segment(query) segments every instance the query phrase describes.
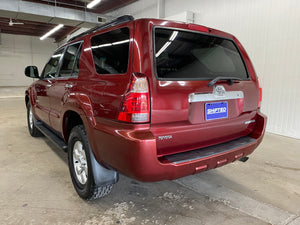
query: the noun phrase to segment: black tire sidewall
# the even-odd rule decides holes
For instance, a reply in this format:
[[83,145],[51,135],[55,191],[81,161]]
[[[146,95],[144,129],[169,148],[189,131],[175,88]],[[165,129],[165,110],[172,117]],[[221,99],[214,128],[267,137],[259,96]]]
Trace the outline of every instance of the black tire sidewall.
[[[68,142],[68,159],[69,169],[73,185],[74,185],[76,191],[81,198],[86,199],[90,197],[93,185],[93,178],[91,162],[90,157],[90,152],[89,154],[90,148],[89,143],[87,137],[87,136],[82,125],[81,125],[74,127],[71,132]],[[88,168],[88,174],[87,181],[84,185],[79,182],[77,178],[76,174],[74,170],[73,159],[73,147],[76,141],[80,141],[82,143],[84,151],[85,151]]]
[[29,102],[27,105],[27,120],[28,130],[31,136],[35,135],[34,134],[34,119],[33,122],[33,127],[32,128],[30,127],[29,116],[29,112],[31,108],[31,104]]

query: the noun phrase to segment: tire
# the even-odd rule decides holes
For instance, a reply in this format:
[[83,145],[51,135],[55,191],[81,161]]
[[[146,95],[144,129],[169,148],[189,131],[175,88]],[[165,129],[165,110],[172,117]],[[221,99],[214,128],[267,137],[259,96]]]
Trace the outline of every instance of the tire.
[[44,135],[37,129],[36,124],[36,120],[32,112],[32,108],[30,103],[28,103],[27,106],[27,122],[28,128],[30,135],[34,137],[39,137]]
[[97,187],[94,182],[94,180],[90,156],[90,152],[91,150],[86,132],[83,125],[78,125],[73,128],[70,135],[68,142],[68,157],[69,169],[72,180],[73,185],[76,191],[80,197],[86,200],[91,200],[95,199],[100,198],[110,193],[113,185],[108,185]]

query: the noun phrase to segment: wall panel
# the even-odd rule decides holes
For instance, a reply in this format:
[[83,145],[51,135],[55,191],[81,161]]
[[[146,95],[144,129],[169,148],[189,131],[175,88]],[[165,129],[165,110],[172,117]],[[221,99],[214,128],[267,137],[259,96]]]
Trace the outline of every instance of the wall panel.
[[32,83],[32,79],[25,77],[24,72],[25,67],[29,65],[36,65],[41,73],[45,64],[57,47],[57,44],[53,43],[53,39],[48,39],[41,42],[38,37],[33,37],[29,36],[19,35],[1,34],[2,38],[2,41],[0,45],[0,87],[17,86],[27,86]]

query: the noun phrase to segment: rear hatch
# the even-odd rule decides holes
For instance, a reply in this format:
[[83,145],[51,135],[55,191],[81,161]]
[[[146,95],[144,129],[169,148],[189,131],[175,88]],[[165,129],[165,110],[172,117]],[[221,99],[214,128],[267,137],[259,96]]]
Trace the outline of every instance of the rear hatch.
[[154,59],[154,77],[151,90],[151,130],[157,140],[157,151],[158,156],[173,154],[209,146],[232,140],[247,135],[253,130],[258,101],[258,88],[255,75],[251,78],[241,53],[236,44],[233,40],[205,33],[178,29],[154,27],[153,31]]

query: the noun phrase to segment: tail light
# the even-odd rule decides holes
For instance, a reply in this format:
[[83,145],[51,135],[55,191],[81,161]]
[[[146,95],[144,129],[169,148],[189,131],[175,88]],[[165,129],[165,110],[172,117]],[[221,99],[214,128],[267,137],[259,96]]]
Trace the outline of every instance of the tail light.
[[259,86],[259,81],[257,77],[257,79],[259,90],[259,95],[258,104],[258,108],[262,107],[261,106],[262,98],[262,89],[260,85]]
[[141,74],[133,74],[130,86],[128,91],[124,97],[121,108],[119,113],[118,120],[127,122],[138,123],[142,123],[149,122],[150,115],[149,92],[149,88],[148,81],[146,76]]

